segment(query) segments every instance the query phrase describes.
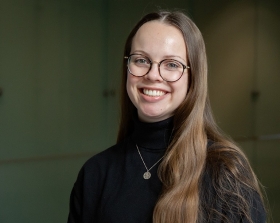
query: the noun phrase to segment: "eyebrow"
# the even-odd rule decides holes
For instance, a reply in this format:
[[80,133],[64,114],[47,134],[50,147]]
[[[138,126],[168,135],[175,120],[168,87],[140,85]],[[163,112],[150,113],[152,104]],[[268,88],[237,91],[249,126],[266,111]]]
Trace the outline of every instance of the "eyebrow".
[[[136,54],[140,53],[138,54],[143,54],[143,55],[148,57],[151,58],[151,55],[150,57],[149,53],[146,52],[141,50],[137,50],[132,53]],[[186,63],[187,63],[186,60],[179,56],[175,55],[165,55],[164,58],[175,58],[173,57],[178,58],[182,60]]]

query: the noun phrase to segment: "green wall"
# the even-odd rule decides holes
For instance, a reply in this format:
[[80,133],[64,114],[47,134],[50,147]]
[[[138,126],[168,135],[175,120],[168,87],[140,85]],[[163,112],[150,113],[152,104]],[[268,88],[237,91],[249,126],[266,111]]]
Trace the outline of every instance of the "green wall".
[[279,61],[280,55],[280,2],[275,0],[241,1],[221,1],[217,0],[208,2],[197,0],[194,4],[194,17],[205,38],[209,61],[209,80],[210,96],[214,113],[221,128],[239,143],[248,156],[257,175],[266,189],[272,215],[274,222],[280,222],[280,176],[279,172],[280,166],[280,90],[280,65]]
[[84,162],[92,155],[103,150],[115,142],[118,123],[120,70],[124,41],[129,31],[142,15],[157,8],[174,8],[183,9],[190,14],[202,31],[208,52],[210,74],[209,79],[210,95],[215,115],[221,127],[229,134],[238,141],[248,155],[262,183],[266,186],[275,223],[280,221],[278,210],[280,209],[280,179],[278,174],[280,153],[280,140],[273,136],[280,133],[279,70],[280,9],[277,0],[240,1],[229,1],[175,0],[171,1],[91,0],[0,0],[0,88],[4,89],[0,101],[0,223],[66,222],[70,192],[78,172]]

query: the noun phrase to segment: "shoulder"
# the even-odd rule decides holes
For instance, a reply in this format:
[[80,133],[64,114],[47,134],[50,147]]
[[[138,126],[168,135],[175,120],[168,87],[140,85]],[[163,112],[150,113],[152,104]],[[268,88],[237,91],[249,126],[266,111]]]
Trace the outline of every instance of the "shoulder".
[[[217,213],[225,213],[228,219],[239,221],[245,218],[251,219],[255,222],[265,222],[265,213],[261,196],[258,191],[259,191],[258,183],[250,166],[249,162],[246,157],[238,147],[228,147],[212,142],[208,148],[206,164],[202,182],[201,191],[202,200],[206,200],[203,205],[205,209],[210,210],[215,209]],[[261,220],[255,221],[256,217]],[[246,220],[241,222],[247,222]]]
[[84,184],[85,182],[90,183],[94,181],[99,181],[94,184],[100,183],[105,179],[108,172],[109,171],[113,170],[113,171],[118,169],[120,165],[117,164],[121,163],[121,159],[125,159],[125,155],[127,146],[125,145],[129,142],[125,141],[118,143],[95,155],[88,159],[81,168],[78,175],[76,182],[76,184],[80,184],[78,183]]
[[126,152],[126,147],[127,141],[123,141],[123,142],[116,144],[97,154],[88,159],[83,166],[81,170],[81,171],[86,172],[99,171],[97,172],[106,170],[107,167],[114,165],[122,159],[123,159]]
[[238,147],[232,146],[223,146],[217,143],[212,143],[207,150],[207,155],[205,168],[204,179],[207,181],[211,182],[211,184],[217,192],[220,190],[222,190],[224,194],[225,189],[229,190],[230,195],[232,191],[237,191],[241,193],[245,190],[246,192],[247,188],[249,191],[254,190],[254,186],[258,184],[249,162],[245,155]]
[[106,177],[108,177],[108,172],[118,171],[119,166],[118,163],[121,162],[120,160],[125,158],[125,154],[126,146],[126,141],[114,145],[107,149],[93,156],[86,161],[80,170],[74,185],[74,189],[77,191],[87,191],[88,197],[92,193],[96,193],[102,189],[106,180]]
[[[223,145],[220,143],[211,142],[211,143],[208,142],[207,154],[206,163],[206,172],[212,175],[212,177],[217,177],[214,179],[219,179],[219,177],[223,176],[224,180],[226,181],[239,180],[241,183],[249,180],[249,181],[254,179],[254,175],[249,162],[246,156],[241,149],[236,146],[232,144],[228,145]],[[226,176],[228,178],[224,178]]]

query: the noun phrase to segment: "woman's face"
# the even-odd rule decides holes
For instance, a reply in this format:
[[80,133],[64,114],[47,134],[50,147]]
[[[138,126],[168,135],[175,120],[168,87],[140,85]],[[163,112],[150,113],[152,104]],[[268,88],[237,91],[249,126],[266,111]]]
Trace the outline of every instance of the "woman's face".
[[[138,111],[139,120],[146,122],[155,122],[163,120],[172,116],[175,110],[182,102],[186,96],[188,88],[188,78],[187,69],[185,69],[181,78],[175,82],[167,82],[162,79],[159,73],[158,64],[154,63],[148,74],[142,77],[136,77],[127,72],[127,91],[130,99]],[[187,55],[185,42],[181,31],[174,27],[157,21],[152,21],[146,23],[140,27],[133,39],[131,49],[131,54],[141,54],[147,57],[154,62],[159,62],[165,59],[174,59],[186,65],[187,65]]]

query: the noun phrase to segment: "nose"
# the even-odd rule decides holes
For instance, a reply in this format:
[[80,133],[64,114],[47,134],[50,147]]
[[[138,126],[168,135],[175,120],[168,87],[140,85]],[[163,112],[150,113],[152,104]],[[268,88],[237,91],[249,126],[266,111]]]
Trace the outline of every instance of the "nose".
[[156,62],[152,62],[151,64],[151,68],[149,72],[147,73],[146,78],[152,81],[163,81],[162,77],[160,75],[159,64]]

